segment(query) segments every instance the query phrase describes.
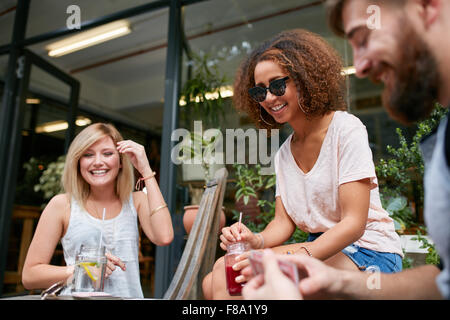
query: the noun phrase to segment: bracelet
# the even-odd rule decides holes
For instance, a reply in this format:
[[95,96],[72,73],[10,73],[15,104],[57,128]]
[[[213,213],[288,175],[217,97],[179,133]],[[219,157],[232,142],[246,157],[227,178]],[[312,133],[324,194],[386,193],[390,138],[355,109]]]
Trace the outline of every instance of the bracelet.
[[167,207],[167,204],[163,204],[165,205],[162,205],[156,208],[151,211],[150,216],[151,217],[158,211],[162,209]]
[[156,172],[153,171],[150,175],[146,177],[142,177],[138,179],[136,185],[135,184],[135,188],[138,192],[141,188],[142,182],[148,179],[155,177],[156,173]]
[[259,237],[261,239],[259,245],[258,244],[258,249],[263,249],[264,247],[264,238],[261,233],[256,233],[255,235]]
[[311,257],[313,257],[312,253],[310,251],[307,247],[303,246],[299,247],[302,248],[307,252],[307,254]]
[[[303,246],[302,246],[298,249],[302,249],[303,248],[311,258],[312,256],[313,258],[312,254],[307,247]],[[291,251],[293,250],[289,250],[285,253],[289,255],[292,254],[293,254],[299,250]]]

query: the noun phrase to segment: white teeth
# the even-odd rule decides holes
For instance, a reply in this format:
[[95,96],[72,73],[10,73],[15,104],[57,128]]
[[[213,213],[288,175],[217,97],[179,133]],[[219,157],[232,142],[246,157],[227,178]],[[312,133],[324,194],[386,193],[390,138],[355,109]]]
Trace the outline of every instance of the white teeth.
[[106,170],[94,170],[93,169],[92,174],[98,175],[105,174],[106,172]]
[[275,112],[280,110],[286,106],[286,104],[282,104],[282,105],[275,107],[272,108],[273,112],[274,110]]

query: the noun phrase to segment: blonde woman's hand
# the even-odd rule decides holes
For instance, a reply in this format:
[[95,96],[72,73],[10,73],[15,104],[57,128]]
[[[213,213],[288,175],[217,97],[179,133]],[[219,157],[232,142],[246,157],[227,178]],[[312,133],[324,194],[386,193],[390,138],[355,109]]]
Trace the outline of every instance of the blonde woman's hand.
[[152,172],[148,160],[145,149],[143,146],[131,140],[125,140],[117,142],[117,149],[119,153],[127,154],[132,164],[139,172],[143,177],[149,176]]
[[119,258],[109,253],[106,253],[105,255],[107,259],[107,264],[105,274],[105,278],[108,278],[116,268],[116,266],[120,267],[123,271],[126,271],[126,266],[124,262]]

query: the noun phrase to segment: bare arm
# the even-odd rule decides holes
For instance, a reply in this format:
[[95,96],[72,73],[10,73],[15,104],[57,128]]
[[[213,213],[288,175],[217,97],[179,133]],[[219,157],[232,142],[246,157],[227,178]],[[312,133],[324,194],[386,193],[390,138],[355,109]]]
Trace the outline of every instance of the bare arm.
[[304,271],[303,275],[303,279],[300,283],[300,292],[307,298],[321,297],[332,298],[355,299],[442,299],[436,284],[436,278],[440,271],[436,266],[430,265],[425,265],[393,274],[377,273],[370,273],[357,271],[339,270],[328,266],[324,263],[316,259],[303,255],[295,256],[280,256],[279,258],[290,260],[298,265],[299,269]]
[[392,274],[377,273],[373,274],[360,272],[343,272],[341,280],[341,285],[342,289],[340,295],[343,297],[353,299],[405,299],[409,300],[428,299],[442,299],[436,284],[436,278],[440,271],[438,268],[432,265],[425,265]]
[[[275,201],[275,217],[266,227],[261,233],[264,243],[264,248],[271,248],[280,245],[290,238],[296,227],[294,223],[288,215],[285,210],[280,197],[277,197]],[[223,228],[220,237],[221,242],[220,245],[223,250],[226,250],[226,244],[238,241],[248,241],[253,249],[260,249],[263,241],[244,225],[241,226],[241,230],[239,230],[239,224],[235,222],[232,226]]]
[[[393,274],[371,273],[357,271],[339,270],[328,266],[320,260],[304,255],[281,255],[265,254],[263,261],[265,268],[264,276],[255,277],[249,281],[243,291],[244,298],[249,299],[319,299],[363,299],[367,300],[378,299],[442,299],[436,284],[436,278],[439,273],[439,269],[432,265],[426,265]],[[297,265],[301,275],[300,283],[298,287],[284,276],[279,269],[278,264],[274,263],[275,259],[291,261]]]
[[57,244],[63,235],[64,225],[64,217],[70,210],[69,203],[65,195],[58,195],[53,197],[42,213],[40,218],[26,257],[22,274],[22,281],[25,288],[30,289],[39,289],[46,288],[55,283],[62,280],[67,280],[73,273],[73,266],[59,266],[49,265]]
[[261,233],[264,238],[264,243],[266,248],[270,248],[281,245],[291,237],[294,232],[296,228],[295,224],[287,213],[282,202],[281,197],[276,197],[275,204],[275,217],[266,227]]
[[[174,236],[173,231],[171,216],[167,207],[161,208],[166,204],[155,177],[144,180],[147,192],[147,196],[142,192],[136,193],[134,198],[139,218],[143,231],[150,240],[157,245],[162,246],[169,245],[172,241]],[[128,155],[132,164],[139,172],[144,179],[153,175],[143,146],[131,140],[125,140],[117,143],[117,149],[120,153],[124,153]]]
[[174,235],[170,213],[167,208],[160,209],[152,214],[151,213],[152,211],[165,204],[165,202],[155,178],[154,178],[149,181],[146,181],[147,195],[142,192],[135,192],[139,204],[137,209],[141,226],[144,232],[151,241],[157,245],[162,246],[168,245],[172,242]]
[[[313,256],[321,260],[325,260],[334,255],[346,247],[359,239],[364,233],[367,221],[370,199],[370,184],[369,179],[366,179],[344,184],[339,187],[339,203],[341,215],[341,220],[335,225],[314,241],[306,244]],[[307,253],[300,248],[303,244],[294,245],[296,253]]]

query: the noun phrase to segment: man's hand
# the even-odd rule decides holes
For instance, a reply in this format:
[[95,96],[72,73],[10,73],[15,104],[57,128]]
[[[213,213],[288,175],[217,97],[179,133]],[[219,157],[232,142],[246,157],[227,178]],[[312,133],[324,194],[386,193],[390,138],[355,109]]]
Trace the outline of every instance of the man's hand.
[[261,274],[251,279],[243,288],[243,295],[244,299],[253,300],[287,300],[302,299],[299,289],[296,284],[283,274],[278,265],[277,256],[270,250],[265,250],[263,257],[264,274]]

